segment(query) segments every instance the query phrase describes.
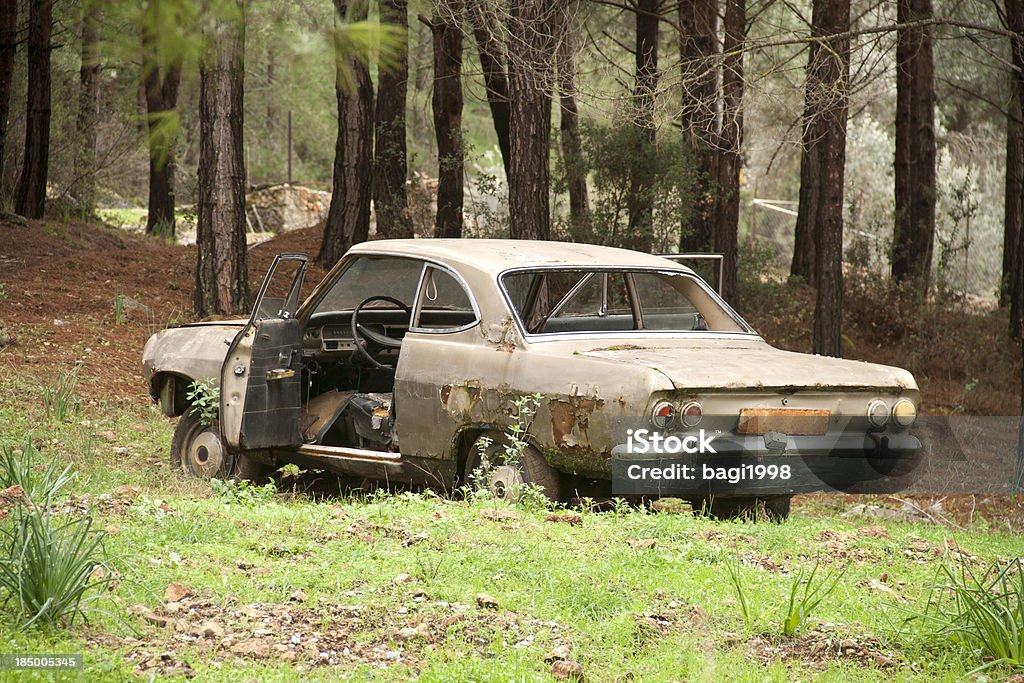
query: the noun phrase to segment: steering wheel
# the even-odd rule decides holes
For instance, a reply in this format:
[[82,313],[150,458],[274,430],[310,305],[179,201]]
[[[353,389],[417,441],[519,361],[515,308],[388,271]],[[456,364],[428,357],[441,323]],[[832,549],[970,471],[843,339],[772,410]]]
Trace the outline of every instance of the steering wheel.
[[367,348],[371,343],[381,349],[397,349],[401,347],[402,341],[389,337],[385,334],[375,332],[367,328],[359,322],[359,315],[368,304],[377,301],[383,301],[391,304],[407,313],[411,319],[412,311],[410,307],[399,300],[392,297],[379,295],[366,298],[354,309],[351,319],[351,330],[356,351],[374,367],[380,369],[393,367],[383,364],[376,360]]

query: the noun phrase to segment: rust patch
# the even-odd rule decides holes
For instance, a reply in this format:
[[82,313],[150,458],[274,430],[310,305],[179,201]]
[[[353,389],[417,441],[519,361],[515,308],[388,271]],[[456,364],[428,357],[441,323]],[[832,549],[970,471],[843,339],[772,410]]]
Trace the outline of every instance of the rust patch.
[[587,353],[593,352],[616,351],[644,350],[662,348],[660,347],[649,347],[626,343],[627,344],[621,344],[604,347],[593,348],[588,350]]
[[573,397],[569,400],[549,400],[549,410],[551,417],[553,438],[556,445],[569,451],[583,451],[589,449],[589,438],[587,433],[590,417],[595,410],[603,406],[603,400],[599,399]]
[[443,405],[447,405],[451,392],[452,387],[451,384],[444,384],[440,389],[440,399]]

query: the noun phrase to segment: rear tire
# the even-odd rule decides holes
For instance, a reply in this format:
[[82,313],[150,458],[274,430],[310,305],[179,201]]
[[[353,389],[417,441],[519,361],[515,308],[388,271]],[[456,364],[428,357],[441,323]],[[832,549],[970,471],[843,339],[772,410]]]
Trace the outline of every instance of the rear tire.
[[269,474],[272,468],[235,451],[222,442],[218,423],[204,424],[197,412],[189,409],[181,417],[175,430],[170,449],[170,462],[173,469],[182,471],[187,476],[207,481],[213,478],[246,480],[258,483]]
[[507,464],[502,461],[508,438],[503,432],[490,431],[481,434],[473,441],[466,459],[463,478],[474,490],[483,484],[477,481],[477,471],[482,461],[481,451],[484,447],[485,439],[490,439],[491,444],[485,449],[491,468],[487,476],[486,486],[495,498],[515,503],[519,496],[517,488],[524,484],[532,484],[542,489],[545,496],[553,502],[560,501],[560,474],[546,462],[538,450],[533,445],[527,445],[520,457],[518,463]]
[[697,499],[692,502],[694,513],[721,520],[732,519],[745,519],[757,521],[764,520],[774,522],[781,522],[787,519],[790,514],[792,495],[781,495],[777,496],[751,497],[717,497]]

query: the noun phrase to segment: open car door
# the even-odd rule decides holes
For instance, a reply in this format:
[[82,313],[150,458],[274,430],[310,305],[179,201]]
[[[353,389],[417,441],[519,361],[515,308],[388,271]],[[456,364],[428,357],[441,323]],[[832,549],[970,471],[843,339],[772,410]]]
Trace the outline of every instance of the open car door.
[[243,451],[301,445],[300,414],[301,409],[302,327],[294,315],[300,303],[300,293],[307,260],[305,254],[279,254],[274,260],[260,288],[248,323],[231,342],[227,356],[221,369],[220,385],[221,389],[220,421],[223,440],[228,446]]

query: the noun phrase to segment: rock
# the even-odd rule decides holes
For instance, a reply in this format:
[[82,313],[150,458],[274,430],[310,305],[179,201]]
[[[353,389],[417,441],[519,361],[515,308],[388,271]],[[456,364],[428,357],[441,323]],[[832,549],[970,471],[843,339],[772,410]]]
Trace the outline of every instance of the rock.
[[179,582],[172,582],[166,587],[164,595],[164,603],[179,602],[184,598],[194,595],[194,591]]
[[124,295],[120,295],[123,309],[127,311],[134,311],[147,314],[151,311],[150,307],[131,297]]
[[393,583],[397,585],[404,585],[412,582],[416,579],[407,573],[401,573],[393,578]]
[[198,627],[197,632],[204,638],[218,639],[223,637],[225,632],[223,627],[215,621],[211,620],[204,622]]
[[254,230],[278,233],[309,227],[326,219],[331,194],[299,186],[283,184],[257,189],[247,194],[246,199],[248,219]]
[[570,655],[570,646],[567,644],[559,644],[544,656],[544,661],[550,663],[559,660],[568,660]]
[[627,539],[627,544],[634,549],[653,549],[656,547],[657,543],[656,539],[650,538],[646,539]]
[[584,680],[584,674],[582,666],[577,662],[566,660],[558,660],[553,662],[549,670],[552,676],[559,680],[565,680],[581,682]]
[[24,227],[28,227],[28,223],[27,219],[20,215],[10,212],[0,211],[0,222],[7,223]]
[[172,617],[157,614],[140,604],[132,606],[129,610],[131,613],[139,617],[148,623],[162,628],[174,625],[176,620]]
[[562,513],[552,513],[546,516],[546,522],[565,523],[572,525],[582,525],[583,519],[581,515],[577,513],[564,512]]
[[271,651],[271,641],[267,638],[254,638],[238,643],[230,649],[234,654],[258,657],[266,657],[270,655]]
[[395,635],[396,639],[402,642],[418,637],[422,634],[415,628],[410,627],[406,627],[399,630]]
[[308,597],[307,593],[300,589],[299,589],[290,594],[290,601],[302,603],[307,601]]
[[476,604],[481,608],[497,609],[499,605],[498,601],[493,597],[485,593],[479,593],[476,597]]

